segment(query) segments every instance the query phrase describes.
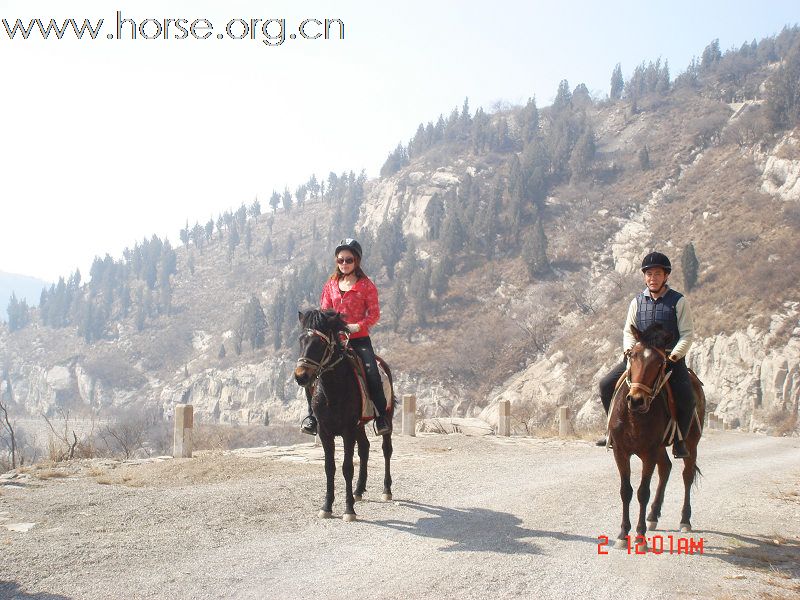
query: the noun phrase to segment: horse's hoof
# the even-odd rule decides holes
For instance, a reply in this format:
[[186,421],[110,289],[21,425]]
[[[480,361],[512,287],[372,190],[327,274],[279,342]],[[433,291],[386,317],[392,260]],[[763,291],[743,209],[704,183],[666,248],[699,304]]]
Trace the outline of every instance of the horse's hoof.
[[617,549],[625,549],[628,547],[628,543],[626,539],[617,539],[614,544],[614,548]]
[[362,495],[358,494],[354,494],[354,496],[353,496],[355,501],[360,502],[362,501]]
[[353,522],[357,520],[357,518],[356,514],[352,513],[345,513],[343,516],[343,520],[346,522]]
[[392,494],[390,493],[383,493],[382,496],[382,501],[387,502],[392,500],[393,498]]
[[690,533],[693,531],[690,523],[681,523],[680,525],[680,529],[681,533]]
[[650,531],[655,531],[657,528],[658,521],[647,521],[647,530]]
[[327,519],[332,517],[332,512],[327,511],[323,510],[319,510],[318,517],[322,519]]

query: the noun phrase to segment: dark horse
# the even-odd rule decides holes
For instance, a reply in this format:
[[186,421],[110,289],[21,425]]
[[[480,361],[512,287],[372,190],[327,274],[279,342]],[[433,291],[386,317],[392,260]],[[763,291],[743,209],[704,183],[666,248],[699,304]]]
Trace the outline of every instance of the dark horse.
[[[628,353],[628,370],[614,395],[609,417],[609,434],[621,480],[620,491],[623,507],[621,529],[615,545],[618,549],[628,547],[631,526],[629,511],[633,490],[630,480],[631,471],[630,458],[635,454],[642,460],[642,479],[637,493],[640,509],[636,530],[638,536],[645,537],[645,512],[650,495],[650,480],[657,465],[659,481],[654,501],[646,518],[649,531],[655,530],[660,516],[665,490],[672,466],[665,445],[665,437],[670,421],[668,374],[666,368],[668,359],[664,350],[671,341],[671,335],[658,323],[641,332],[634,327],[633,332],[637,343]],[[696,466],[697,448],[702,432],[701,424],[704,418],[705,397],[699,380],[692,374],[692,386],[695,393],[698,419],[693,419],[685,442],[691,456],[684,459],[683,477],[685,492],[680,524],[681,532],[691,532],[690,489],[699,470]],[[638,546],[642,547],[644,540],[638,537]]]
[[[360,500],[366,489],[367,467],[370,444],[360,419],[362,414],[361,397],[358,384],[348,351],[342,339],[347,331],[346,324],[339,313],[332,311],[309,310],[298,314],[303,331],[300,336],[301,353],[294,371],[295,381],[309,391],[313,385],[312,407],[318,422],[318,432],[325,454],[326,494],[319,516],[323,518],[331,518],[334,497],[335,451],[334,436],[341,436],[343,440],[344,454],[342,469],[346,484],[345,511],[343,518],[347,521],[355,521],[354,500]],[[392,499],[391,487],[390,462],[393,449],[390,432],[383,436],[382,448],[385,461],[384,486],[382,500],[387,501]],[[354,493],[352,483],[354,471],[353,457],[356,442],[360,461],[359,476]],[[393,416],[393,402],[392,407],[386,412],[390,423]]]

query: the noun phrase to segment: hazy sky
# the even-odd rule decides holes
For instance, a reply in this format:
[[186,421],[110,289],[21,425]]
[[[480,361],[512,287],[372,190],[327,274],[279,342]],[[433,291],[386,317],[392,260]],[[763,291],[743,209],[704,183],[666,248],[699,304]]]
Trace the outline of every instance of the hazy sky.
[[[364,170],[373,178],[391,149],[412,137],[418,124],[448,113],[468,96],[473,112],[479,105],[489,110],[499,100],[520,104],[535,94],[540,106],[550,105],[560,79],[568,79],[571,89],[583,81],[596,95],[606,95],[613,66],[620,61],[626,78],[642,60],[667,59],[674,77],[715,37],[724,49],[773,34],[798,21],[797,1],[763,2],[508,1],[476,2],[406,0],[402,2],[198,0],[74,1],[0,0],[0,16],[12,25],[17,18],[105,20],[98,40],[75,40],[71,31],[61,40],[41,40],[38,31],[27,40],[9,40],[0,22],[1,112],[0,270],[53,280],[80,267],[86,279],[94,255],[120,256],[123,248],[148,235],[168,236],[175,245],[184,222],[205,221],[258,196],[265,207],[272,189],[295,188],[313,173],[325,177],[329,171]],[[148,19],[208,20],[215,27],[209,39],[171,39],[182,33],[171,25],[170,39],[108,40],[107,34],[116,34],[116,11],[138,23]],[[267,47],[259,30],[256,39],[229,40],[224,27],[233,19],[284,19],[286,42]],[[344,23],[345,39],[287,39],[304,19],[339,19]],[[311,20],[304,31],[311,36],[321,29]],[[267,33],[276,38],[281,26],[273,21]],[[149,23],[144,33],[153,37],[157,25]],[[239,36],[243,26],[236,21],[230,32]]]

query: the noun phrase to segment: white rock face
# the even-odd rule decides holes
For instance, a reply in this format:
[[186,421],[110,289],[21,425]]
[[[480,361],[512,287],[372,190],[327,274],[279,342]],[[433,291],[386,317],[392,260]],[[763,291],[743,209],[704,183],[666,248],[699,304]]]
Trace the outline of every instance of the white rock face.
[[[773,317],[769,333],[759,332],[752,328],[729,335],[722,335],[700,341],[691,348],[688,362],[704,383],[706,396],[716,415],[734,424],[753,431],[766,430],[764,419],[769,415],[782,412],[797,414],[800,403],[800,327],[797,327],[798,303],[791,303],[786,314]],[[795,325],[788,345],[774,345],[775,333],[788,322]]]
[[63,366],[55,366],[49,370],[46,375],[46,382],[49,387],[56,391],[69,389],[72,383],[72,378],[69,369]]
[[[431,174],[417,171],[381,180],[371,189],[368,200],[362,208],[362,221],[366,227],[374,231],[386,220],[399,214],[403,215],[402,225],[404,234],[422,238],[426,236],[430,227],[426,214],[431,200],[437,194],[442,196],[451,189],[456,189],[459,184],[459,178],[455,171],[441,168]],[[463,172],[470,170],[462,167]]]
[[761,190],[767,193],[781,198],[786,201],[800,202],[800,161],[778,158],[774,156],[770,156],[767,160],[763,172],[763,181]]

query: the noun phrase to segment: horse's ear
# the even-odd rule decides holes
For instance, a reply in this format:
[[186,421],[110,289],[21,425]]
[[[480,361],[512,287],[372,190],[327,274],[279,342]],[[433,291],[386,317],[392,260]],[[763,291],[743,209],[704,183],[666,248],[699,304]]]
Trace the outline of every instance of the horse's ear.
[[303,316],[304,316],[302,312],[300,311],[298,311],[298,319],[301,324],[303,323]]
[[631,325],[631,328],[634,338],[637,342],[641,342],[641,338],[642,334],[640,330],[634,325]]

